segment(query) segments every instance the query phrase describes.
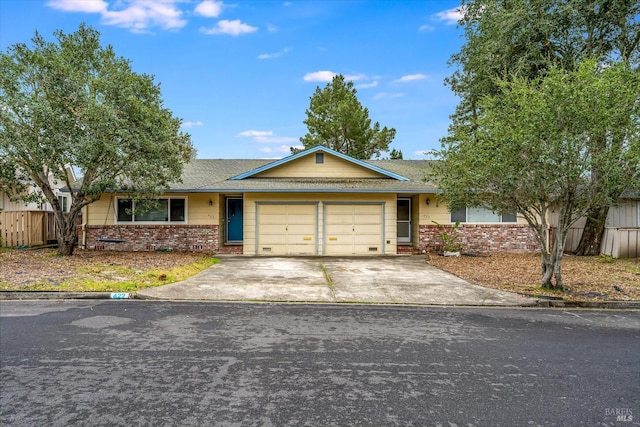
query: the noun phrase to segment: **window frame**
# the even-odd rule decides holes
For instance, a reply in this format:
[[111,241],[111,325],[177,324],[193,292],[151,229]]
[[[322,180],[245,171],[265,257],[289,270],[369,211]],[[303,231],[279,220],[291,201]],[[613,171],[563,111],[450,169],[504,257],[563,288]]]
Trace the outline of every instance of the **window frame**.
[[[170,218],[166,221],[151,221],[147,220],[143,221],[136,221],[135,216],[135,200],[129,197],[116,197],[114,205],[114,224],[127,225],[153,225],[176,224],[188,224],[188,196],[168,196],[166,197],[160,197],[154,200],[158,201],[163,200],[167,200],[167,217]],[[131,221],[123,220],[118,219],[118,205],[121,200],[130,200],[132,204],[132,210]],[[184,200],[184,220],[171,220],[171,200]]]
[[[496,214],[488,209],[482,208],[474,208],[477,209],[482,209],[488,213],[492,213],[500,218],[498,221],[484,221],[480,222],[476,221],[468,221],[468,207],[462,207],[450,212],[450,222],[453,224],[459,222],[462,224],[518,224],[518,217],[517,212],[513,213],[504,213]],[[462,209],[465,209],[464,220],[456,219],[454,221],[454,214],[459,216]],[[515,220],[513,221],[505,221],[505,215],[513,216]]]
[[59,205],[60,205],[62,212],[67,213],[69,212],[69,201],[67,196],[65,195],[59,194],[57,197]]

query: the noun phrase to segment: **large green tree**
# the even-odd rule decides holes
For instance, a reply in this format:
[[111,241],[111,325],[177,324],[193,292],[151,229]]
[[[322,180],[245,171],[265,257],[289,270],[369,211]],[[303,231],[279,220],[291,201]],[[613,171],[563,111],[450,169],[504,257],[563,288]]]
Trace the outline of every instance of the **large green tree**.
[[[459,52],[451,57],[450,63],[459,67],[446,82],[461,99],[453,118],[449,138],[463,131],[475,133],[480,99],[486,95],[496,95],[500,90],[497,80],[511,76],[529,79],[543,78],[551,67],[572,71],[583,61],[593,57],[605,63],[624,62],[637,70],[640,59],[640,3],[636,0],[464,0],[461,8],[464,13],[460,23],[464,28],[466,41]],[[604,166],[593,160],[590,171],[596,188],[600,188],[603,197],[594,198],[585,214],[587,221],[577,253],[584,255],[598,255],[609,207],[619,199],[629,177],[622,175],[603,175]],[[591,136],[589,149],[595,151],[607,149],[616,152],[622,145],[606,143],[601,134]],[[616,130],[607,129],[610,135]]]
[[[342,75],[337,75],[323,88],[317,87],[314,94],[310,99],[310,107],[306,111],[307,118],[304,122],[308,129],[308,133],[300,139],[305,149],[320,145],[326,146],[334,150],[353,157],[366,160],[375,157],[380,157],[381,153],[389,151],[389,146],[395,135],[395,129],[386,127],[381,128],[379,123],[375,122],[372,127],[368,109],[362,106],[357,97],[357,91],[352,81],[346,82]],[[296,151],[293,147],[292,152]]]
[[[458,126],[437,154],[440,161],[434,165],[433,177],[442,189],[451,206],[480,206],[499,212],[516,211],[526,219],[536,234],[541,249],[542,271],[541,286],[562,289],[561,263],[568,229],[579,218],[588,212],[593,203],[606,203],[609,192],[603,190],[604,180],[593,178],[592,165],[598,163],[602,176],[627,176],[627,185],[640,189],[640,74],[624,63],[604,64],[594,59],[583,61],[573,72],[553,65],[543,76],[535,79],[515,77],[495,81],[496,93],[478,98],[474,132]],[[552,210],[558,219],[552,238],[549,242],[547,218]],[[608,147],[594,150],[593,137]]]
[[[98,199],[107,190],[123,190],[137,197],[152,197],[168,186],[169,182],[180,180],[183,164],[193,158],[194,152],[189,135],[181,132],[181,120],[173,116],[171,111],[163,106],[159,85],[155,84],[152,76],[134,73],[128,60],[116,56],[111,46],[102,47],[96,30],[82,24],[76,32],[69,35],[57,30],[55,42],[48,42],[37,31],[31,45],[17,44],[0,53],[0,188],[17,199],[33,200],[43,196],[52,206],[58,226],[58,253],[71,255],[77,244],[76,222],[82,208]],[[51,179],[64,183],[71,192],[72,201],[68,213],[64,213],[50,183]],[[75,168],[83,177],[78,183],[71,183],[66,172],[69,167]]]

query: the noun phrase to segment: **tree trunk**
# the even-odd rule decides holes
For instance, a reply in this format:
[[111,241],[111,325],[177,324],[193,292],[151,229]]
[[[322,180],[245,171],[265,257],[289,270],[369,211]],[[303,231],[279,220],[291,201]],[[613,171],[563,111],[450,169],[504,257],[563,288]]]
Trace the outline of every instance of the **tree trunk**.
[[58,247],[57,254],[65,256],[69,256],[73,255],[74,250],[77,245],[77,238],[76,217],[72,218],[69,214],[69,216],[65,218],[64,224],[61,224],[60,229],[58,236]]
[[589,211],[583,232],[578,246],[575,252],[576,255],[585,256],[596,256],[600,254],[601,243],[604,231],[609,208],[605,207],[606,208],[594,208]]

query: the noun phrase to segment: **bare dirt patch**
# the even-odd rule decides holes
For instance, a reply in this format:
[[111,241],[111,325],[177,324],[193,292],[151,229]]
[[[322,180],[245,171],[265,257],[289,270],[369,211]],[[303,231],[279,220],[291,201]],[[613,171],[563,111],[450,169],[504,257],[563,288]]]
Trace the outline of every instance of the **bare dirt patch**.
[[640,264],[638,259],[614,259],[607,257],[580,257],[564,255],[562,265],[562,273],[567,291],[563,293],[540,288],[540,256],[535,254],[493,254],[486,256],[443,257],[436,254],[431,254],[429,263],[477,285],[509,291],[541,296],[561,297],[567,300],[589,300],[593,301],[614,300],[640,300]]

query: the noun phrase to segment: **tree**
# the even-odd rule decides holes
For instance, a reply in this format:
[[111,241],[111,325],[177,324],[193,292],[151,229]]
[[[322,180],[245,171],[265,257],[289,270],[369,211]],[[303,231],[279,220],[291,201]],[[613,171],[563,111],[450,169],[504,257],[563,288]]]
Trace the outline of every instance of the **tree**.
[[403,154],[401,150],[396,150],[395,148],[391,150],[390,155],[390,159],[402,160],[403,158]]
[[[159,87],[150,76],[133,72],[128,60],[116,56],[111,46],[101,47],[97,31],[83,24],[74,34],[55,33],[58,42],[48,42],[36,32],[30,47],[22,43],[14,45],[0,55],[0,187],[14,198],[33,199],[44,197],[52,206],[58,226],[58,254],[71,255],[77,243],[76,221],[83,207],[99,199],[106,190],[123,190],[135,197],[146,198],[155,196],[172,181],[179,181],[183,164],[195,155],[188,135],[180,131],[181,120],[172,116],[171,111],[163,107]],[[63,212],[49,182],[51,176],[70,188],[72,201],[68,214]],[[83,175],[78,183],[71,183],[65,170],[71,166]]]
[[[357,91],[352,82],[345,82],[343,75],[335,75],[331,83],[326,85],[324,89],[317,87],[314,94],[310,99],[310,107],[306,111],[307,119],[303,122],[308,128],[308,133],[300,139],[305,149],[320,145],[326,146],[334,150],[353,157],[366,160],[375,157],[380,157],[381,153],[389,150],[389,146],[395,135],[395,129],[386,127],[380,128],[380,124],[376,121],[372,127],[368,109],[363,107],[358,100],[356,95]],[[297,151],[292,147],[292,154]]]
[[[446,82],[461,99],[452,119],[450,136],[465,129],[472,134],[475,130],[475,121],[479,111],[479,100],[486,95],[496,95],[500,90],[496,80],[506,77],[516,76],[533,80],[544,76],[552,67],[572,71],[583,61],[594,57],[603,63],[624,62],[637,69],[640,59],[640,3],[636,0],[519,0],[515,1],[497,0],[464,0],[461,9],[465,12],[461,23],[464,27],[466,41],[460,51],[451,57],[450,63],[460,66]],[[577,253],[584,255],[598,255],[609,207],[617,201],[625,186],[628,176],[603,176],[602,166],[592,161],[590,171],[593,181],[604,180],[601,190],[610,193],[594,199],[586,213],[587,221]],[[591,151],[606,149],[617,150],[619,145],[607,143],[595,136],[589,140]]]
[[[593,59],[583,61],[573,72],[553,65],[543,77],[532,79],[516,77],[496,81],[496,94],[478,99],[474,133],[457,127],[437,156],[442,162],[434,164],[432,175],[452,207],[479,206],[498,212],[517,212],[525,218],[534,231],[541,249],[542,261],[542,286],[563,289],[561,262],[568,229],[577,219],[586,214],[594,202],[605,203],[610,191],[602,186],[616,184],[593,178],[592,165],[597,163],[603,176],[627,175],[628,184],[640,189],[640,75],[623,62],[606,66]],[[549,242],[547,216],[552,209],[556,211],[558,220],[553,239]],[[594,135],[607,146],[606,150],[593,150]]]

